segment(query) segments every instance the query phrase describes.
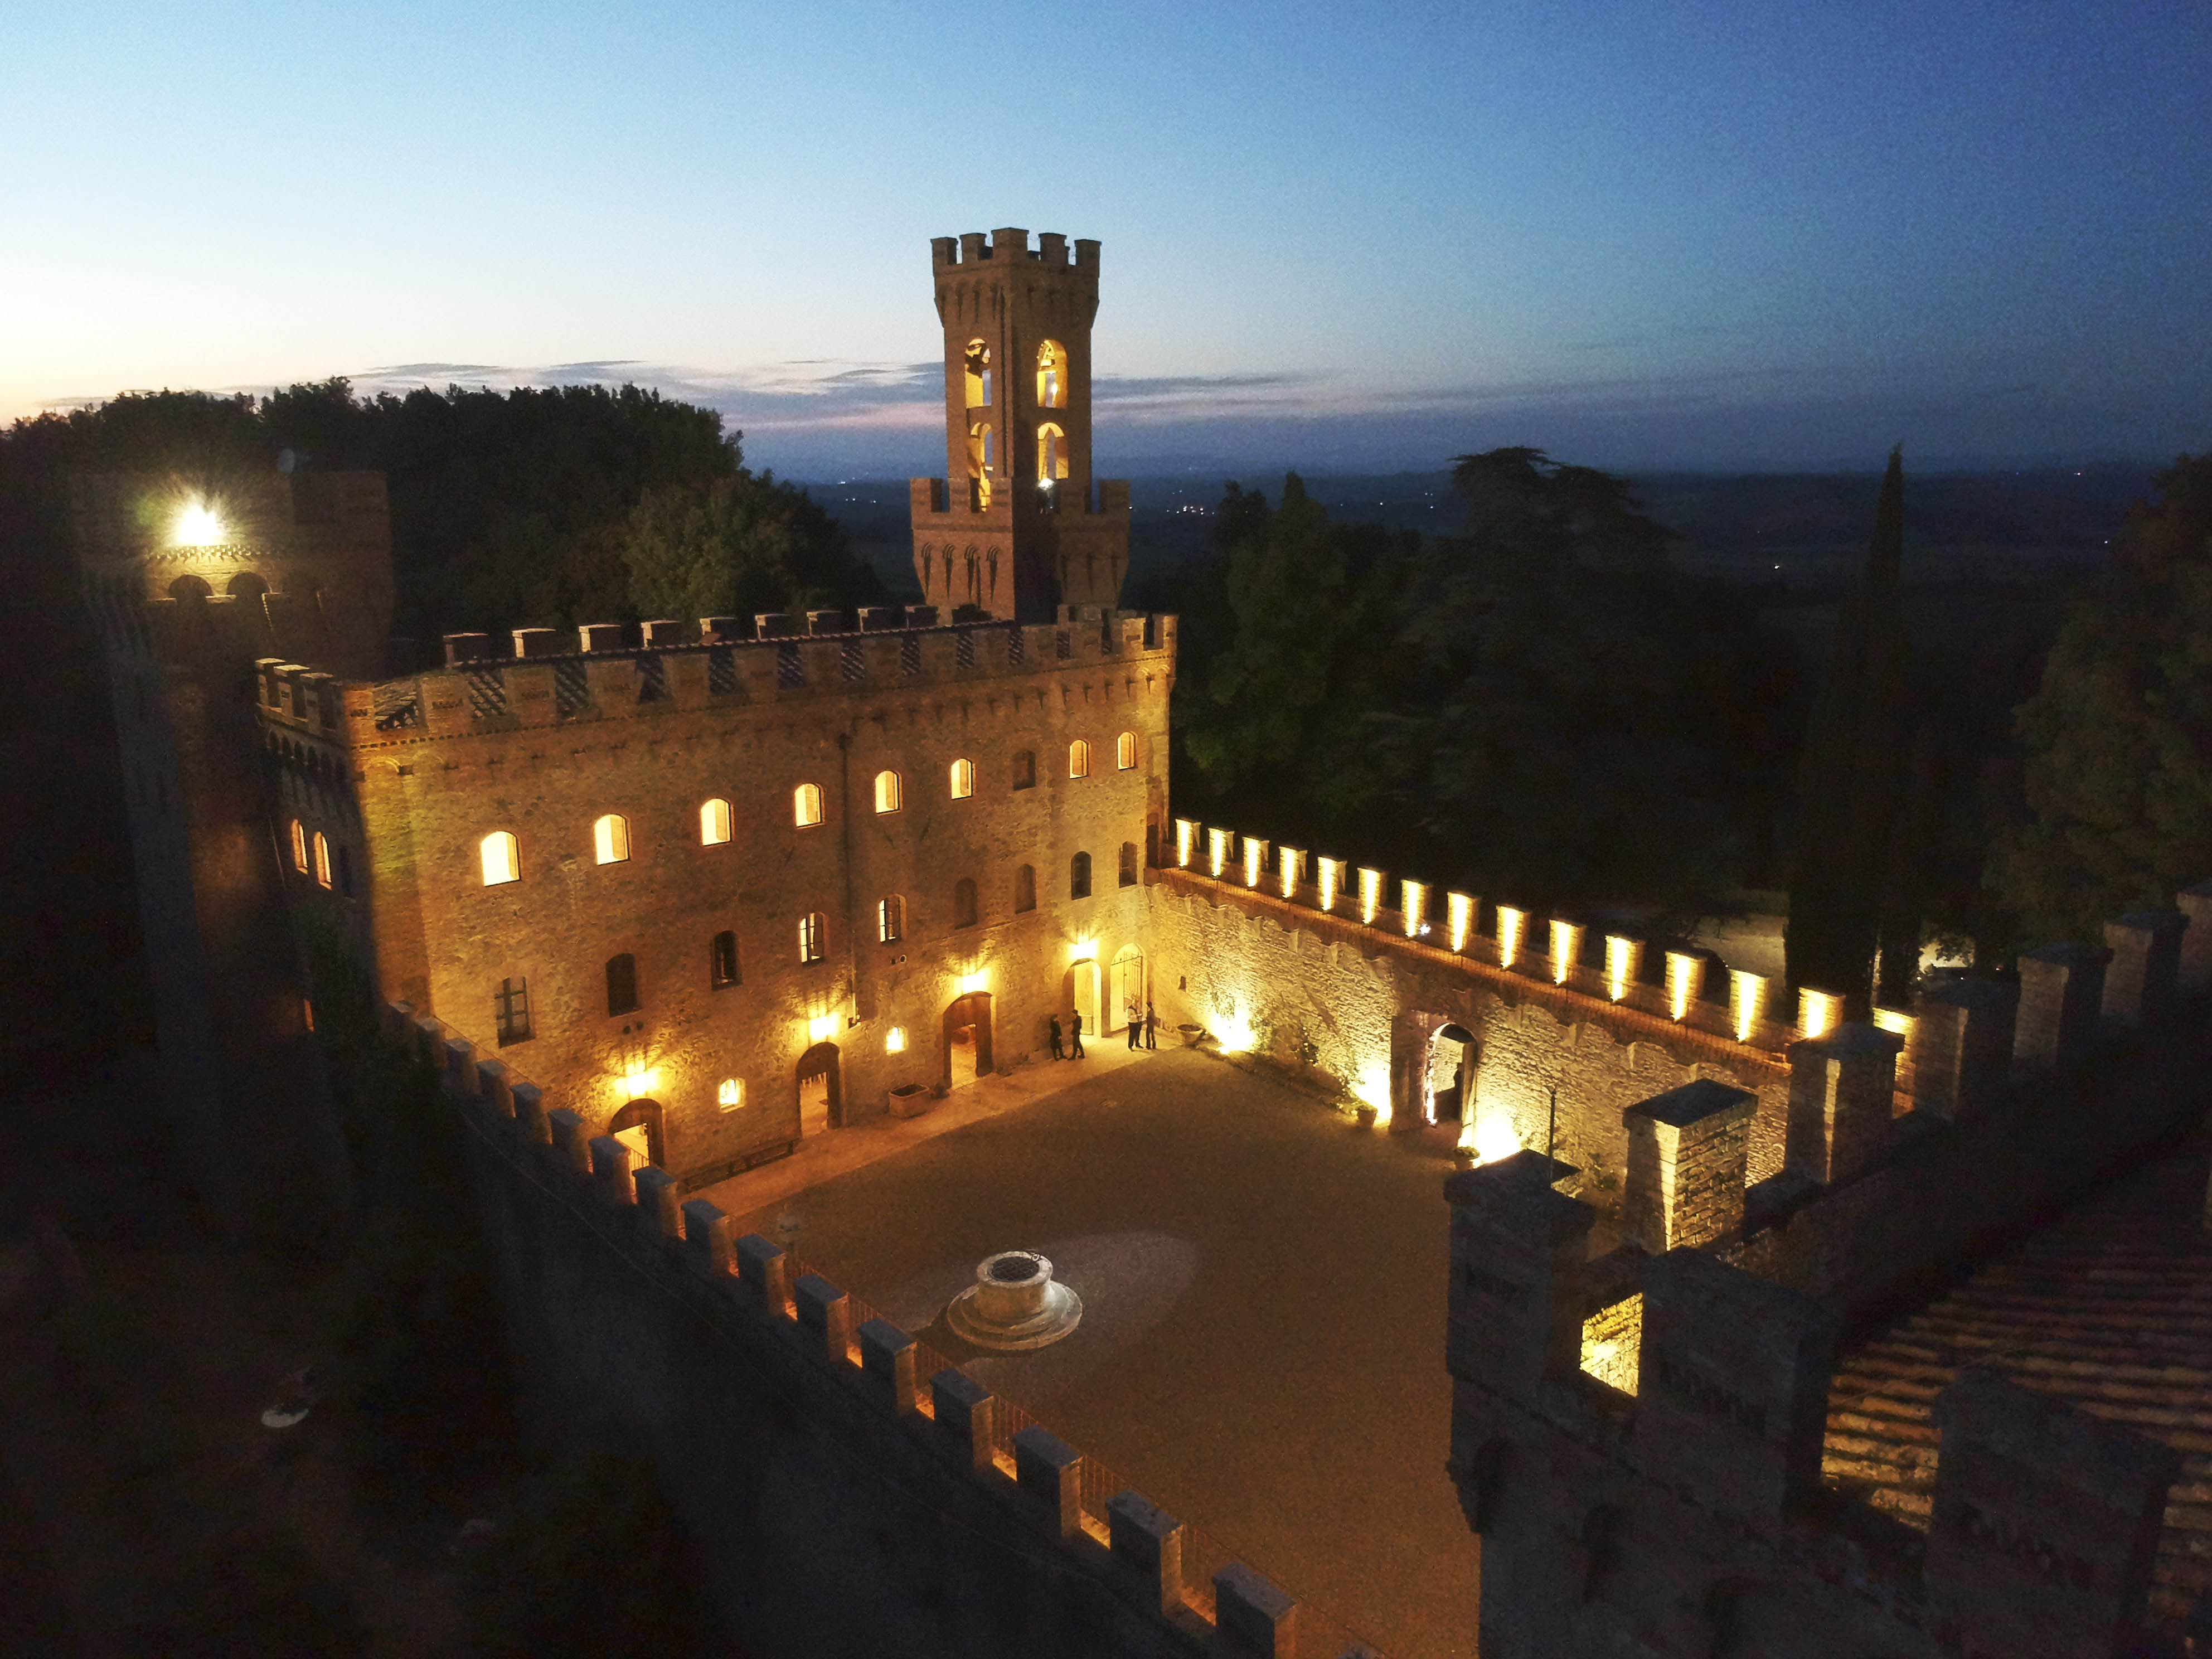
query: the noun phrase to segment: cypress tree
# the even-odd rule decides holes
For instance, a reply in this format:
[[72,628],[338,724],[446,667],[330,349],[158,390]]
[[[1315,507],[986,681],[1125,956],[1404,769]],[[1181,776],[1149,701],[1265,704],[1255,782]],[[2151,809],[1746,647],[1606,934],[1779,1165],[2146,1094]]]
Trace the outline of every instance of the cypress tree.
[[1910,850],[1894,845],[1909,763],[1909,653],[1901,611],[1902,467],[1900,445],[1888,457],[1867,567],[1839,609],[1834,644],[1809,715],[1801,763],[1798,830],[1785,947],[1789,981],[1843,994],[1850,1018],[1865,1018],[1870,1006],[1874,962],[1888,907],[1893,941],[1903,929],[1896,900],[1917,887],[1893,865]]

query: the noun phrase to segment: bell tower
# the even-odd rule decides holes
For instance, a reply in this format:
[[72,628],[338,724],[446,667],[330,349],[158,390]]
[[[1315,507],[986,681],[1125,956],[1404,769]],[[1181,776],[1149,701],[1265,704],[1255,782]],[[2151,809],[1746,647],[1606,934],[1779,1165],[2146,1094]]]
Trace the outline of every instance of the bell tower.
[[932,240],[935,299],[944,332],[947,476],[910,481],[915,567],[926,599],[943,617],[1048,622],[1064,606],[1116,607],[1127,562],[1129,498],[1127,481],[1092,481],[1091,327],[1097,307],[1098,242],[1063,237],[1043,233],[1032,251],[1025,229],[1006,228]]

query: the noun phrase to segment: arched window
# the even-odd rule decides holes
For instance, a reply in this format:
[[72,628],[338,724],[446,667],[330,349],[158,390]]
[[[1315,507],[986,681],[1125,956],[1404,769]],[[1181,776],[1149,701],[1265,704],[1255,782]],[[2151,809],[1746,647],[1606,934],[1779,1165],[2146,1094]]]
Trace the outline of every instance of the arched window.
[[1138,765],[1138,744],[1136,735],[1132,732],[1122,732],[1116,739],[1116,762],[1118,769],[1133,769]]
[[896,770],[886,769],[878,772],[874,777],[874,810],[878,815],[899,811],[902,803],[902,784],[900,775]]
[[605,964],[607,1013],[611,1017],[634,1012],[639,1007],[635,961],[632,954],[623,953],[610,958]]
[[178,577],[169,586],[168,592],[171,598],[181,601],[204,600],[211,596],[212,589],[207,581],[198,576],[187,574]]
[[714,988],[723,988],[741,982],[737,937],[732,930],[725,930],[714,934],[710,945],[710,984]]
[[824,952],[824,919],[822,913],[811,913],[802,918],[799,925],[799,959],[803,964],[822,961]]
[[322,832],[316,832],[313,836],[313,856],[315,878],[319,885],[326,889],[334,885],[329,843]]
[[1072,779],[1086,778],[1090,771],[1090,756],[1087,742],[1079,739],[1071,744],[1068,751],[1068,776]]
[[1046,340],[1038,348],[1036,375],[1036,402],[1040,408],[1061,408],[1066,406],[1067,393],[1067,356],[1064,348],[1056,341]]
[[1016,913],[1033,912],[1036,907],[1036,873],[1033,866],[1024,864],[1018,867],[1015,878],[1013,908]]
[[1121,848],[1119,870],[1119,885],[1125,887],[1138,884],[1139,876],[1138,848],[1135,842],[1124,842]]
[[732,816],[730,801],[721,798],[712,798],[702,805],[700,811],[701,842],[704,845],[719,845],[729,842],[732,837]]
[[596,863],[603,865],[627,860],[630,854],[626,820],[621,815],[607,814],[595,820],[593,826],[593,842]]
[[1027,789],[1034,787],[1036,782],[1036,757],[1034,751],[1022,750],[1014,754],[1012,762],[1012,787],[1017,791]]
[[1040,483],[1050,483],[1070,477],[1065,431],[1056,423],[1045,422],[1036,429],[1036,475]]
[[1083,899],[1091,896],[1091,860],[1088,852],[1079,852],[1071,859],[1069,888],[1070,899]]
[[972,762],[965,757],[952,761],[950,769],[950,786],[951,799],[967,799],[974,794],[975,768]]
[[978,509],[988,507],[991,497],[991,471],[993,458],[993,434],[989,422],[979,422],[971,426],[968,441],[968,465],[973,505]]
[[988,406],[992,402],[990,351],[988,343],[980,337],[967,343],[964,356],[966,406],[971,408]]
[[732,1110],[742,1107],[744,1093],[742,1080],[733,1078],[727,1078],[720,1081],[717,1091],[717,1103],[722,1110]]
[[232,577],[226,585],[226,591],[231,597],[258,599],[269,592],[269,583],[256,573],[241,573]]
[[822,793],[818,785],[804,782],[794,790],[794,817],[796,824],[801,828],[821,824],[823,819]]
[[480,858],[483,885],[490,886],[519,880],[519,860],[517,838],[508,831],[495,831],[485,836],[480,842]]
[[337,890],[340,895],[349,898],[353,896],[353,883],[349,848],[341,842],[335,848],[335,871],[337,880]]
[[978,919],[977,890],[975,882],[963,877],[956,883],[953,896],[954,927],[965,928],[976,925]]
[[885,896],[878,903],[878,927],[879,942],[887,944],[897,941],[903,936],[903,900],[900,896]]
[[301,873],[307,873],[310,868],[306,833],[301,821],[295,818],[290,822],[289,834],[293,860],[296,870]]

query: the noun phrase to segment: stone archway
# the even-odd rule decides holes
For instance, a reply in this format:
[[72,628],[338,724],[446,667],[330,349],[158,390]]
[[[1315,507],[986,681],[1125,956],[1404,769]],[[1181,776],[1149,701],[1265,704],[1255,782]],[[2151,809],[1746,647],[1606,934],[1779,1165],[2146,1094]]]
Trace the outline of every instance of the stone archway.
[[802,1138],[843,1125],[840,1055],[836,1045],[827,1041],[814,1044],[802,1054],[795,1069],[795,1086],[798,1102],[799,1133]]
[[961,995],[949,1005],[943,1018],[939,1085],[946,1090],[990,1074],[994,1071],[994,1010],[991,993],[978,991]]
[[1431,1036],[1427,1071],[1428,1121],[1440,1126],[1464,1124],[1471,1109],[1480,1048],[1473,1033],[1463,1024],[1455,1022],[1442,1025]]
[[649,1164],[665,1170],[667,1167],[664,1133],[664,1110],[659,1102],[648,1098],[631,1099],[615,1114],[609,1125],[609,1134],[628,1146],[636,1155],[635,1164]]

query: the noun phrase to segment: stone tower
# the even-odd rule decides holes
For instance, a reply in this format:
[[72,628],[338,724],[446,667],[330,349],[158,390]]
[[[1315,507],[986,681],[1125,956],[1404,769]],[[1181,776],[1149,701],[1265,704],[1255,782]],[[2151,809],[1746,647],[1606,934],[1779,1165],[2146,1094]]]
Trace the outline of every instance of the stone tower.
[[1129,500],[1127,481],[1092,482],[1091,327],[1097,307],[1098,242],[1063,237],[1043,233],[1031,251],[1025,229],[1006,228],[932,240],[935,299],[943,329],[947,454],[946,477],[911,481],[915,566],[926,600],[947,617],[1052,621],[1061,607],[1116,607],[1127,562]]

